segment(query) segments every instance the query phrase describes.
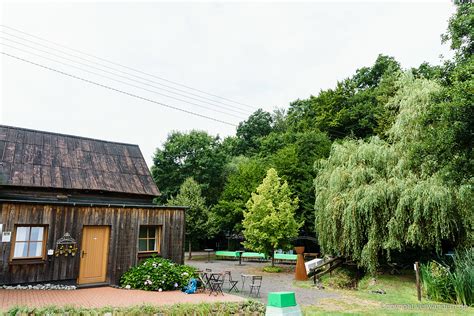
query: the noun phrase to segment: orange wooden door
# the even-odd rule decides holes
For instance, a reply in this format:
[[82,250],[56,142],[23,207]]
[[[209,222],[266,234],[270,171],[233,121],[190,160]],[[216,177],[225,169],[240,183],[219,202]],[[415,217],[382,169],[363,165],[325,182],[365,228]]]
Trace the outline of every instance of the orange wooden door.
[[107,273],[107,264],[109,244],[109,240],[110,228],[107,226],[84,226],[83,229],[80,257],[80,269],[78,281],[78,284],[97,283],[105,282]]

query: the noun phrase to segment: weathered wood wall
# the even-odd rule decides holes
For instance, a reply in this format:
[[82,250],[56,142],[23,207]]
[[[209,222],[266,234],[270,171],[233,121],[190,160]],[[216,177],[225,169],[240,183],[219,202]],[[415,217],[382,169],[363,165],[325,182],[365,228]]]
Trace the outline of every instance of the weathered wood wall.
[[[178,263],[183,263],[184,255],[185,211],[180,209],[111,207],[96,207],[17,203],[5,203],[0,205],[1,211],[0,222],[3,226],[3,231],[13,231],[15,225],[24,224],[35,224],[48,225],[47,249],[55,249],[56,241],[68,231],[77,242],[79,250],[81,249],[82,229],[84,225],[110,225],[110,242],[107,269],[107,282],[117,284],[122,274],[137,262],[138,240],[138,230],[140,225],[162,225],[161,255]],[[66,280],[76,280],[79,273],[79,253],[74,257],[53,257],[41,264],[11,264],[10,259],[11,243],[0,243],[0,284],[9,284]]]

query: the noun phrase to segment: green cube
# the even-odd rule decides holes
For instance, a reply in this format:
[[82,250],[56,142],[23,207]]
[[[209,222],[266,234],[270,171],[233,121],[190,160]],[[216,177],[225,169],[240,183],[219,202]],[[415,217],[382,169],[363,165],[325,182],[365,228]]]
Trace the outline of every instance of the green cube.
[[296,306],[295,292],[271,292],[269,293],[268,294],[268,306],[278,307],[282,308],[285,307],[289,307]]

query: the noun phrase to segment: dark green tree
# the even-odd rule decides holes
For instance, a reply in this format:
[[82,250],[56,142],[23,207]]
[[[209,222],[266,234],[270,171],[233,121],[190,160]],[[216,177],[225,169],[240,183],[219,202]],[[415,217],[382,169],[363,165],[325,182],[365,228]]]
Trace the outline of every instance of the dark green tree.
[[362,138],[377,134],[382,135],[390,125],[392,113],[385,106],[386,101],[395,94],[398,88],[396,84],[400,73],[400,65],[391,57],[379,55],[372,67],[364,67],[357,70],[355,75],[338,83],[336,88],[322,91],[317,95],[305,100],[298,100],[290,104],[290,108],[288,112],[288,125],[291,130],[302,132],[309,130],[319,130],[328,134],[332,140],[348,136]]
[[471,2],[467,2],[462,4],[458,3],[456,13],[450,18],[447,32],[442,35],[442,42],[450,42],[450,47],[455,51],[458,58],[462,59],[472,57],[474,50],[474,6]]
[[180,187],[178,194],[174,197],[172,197],[168,200],[167,205],[172,206],[183,206],[187,207],[186,212],[186,234],[189,246],[189,251],[188,260],[192,259],[192,241],[196,239],[205,239],[207,235],[208,208],[207,207],[204,199],[201,194],[201,189],[198,183],[192,178],[187,178]]
[[250,155],[254,154],[258,152],[258,139],[269,134],[272,130],[272,125],[273,119],[271,114],[260,109],[250,115],[246,121],[239,123],[239,126],[237,128],[236,134],[238,142],[236,155]]
[[227,176],[226,184],[217,204],[212,207],[210,217],[210,227],[214,235],[225,232],[232,234],[238,234],[242,232],[243,211],[248,200],[261,182],[265,175],[266,169],[266,163],[257,157],[249,158],[242,156],[234,158],[231,162],[229,162],[225,169]]
[[288,132],[283,134],[273,133],[261,140],[261,155],[265,157],[269,165],[275,168],[283,179],[287,181],[292,192],[299,198],[300,202],[296,214],[305,223],[303,229],[306,234],[314,234],[314,191],[313,180],[316,174],[313,168],[314,161],[322,158],[326,158],[329,154],[331,142],[326,134],[318,131],[309,131],[305,132]]
[[151,170],[153,178],[160,189],[162,195],[158,200],[159,203],[164,203],[172,196],[176,196],[180,186],[186,178],[193,177],[200,185],[204,196],[209,205],[214,204],[217,200],[225,180],[222,174],[223,168],[226,163],[228,158],[226,154],[222,149],[219,137],[210,136],[206,132],[194,130],[188,133],[173,132],[169,135],[162,147],[157,149],[155,153]]

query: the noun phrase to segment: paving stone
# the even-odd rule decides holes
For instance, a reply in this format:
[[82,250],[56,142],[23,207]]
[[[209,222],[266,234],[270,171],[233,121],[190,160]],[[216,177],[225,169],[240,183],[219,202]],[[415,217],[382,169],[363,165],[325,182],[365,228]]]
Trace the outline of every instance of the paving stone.
[[119,307],[134,306],[146,304],[157,305],[165,305],[181,303],[198,303],[242,301],[244,299],[238,296],[226,294],[223,296],[211,296],[207,293],[202,293],[187,295],[179,291],[170,291],[162,292],[118,289],[111,287],[100,287],[73,290],[56,290],[46,291],[36,290],[0,289],[0,314],[15,305],[33,307],[43,307],[49,305],[61,306],[70,305],[78,307],[97,308],[108,306]]

